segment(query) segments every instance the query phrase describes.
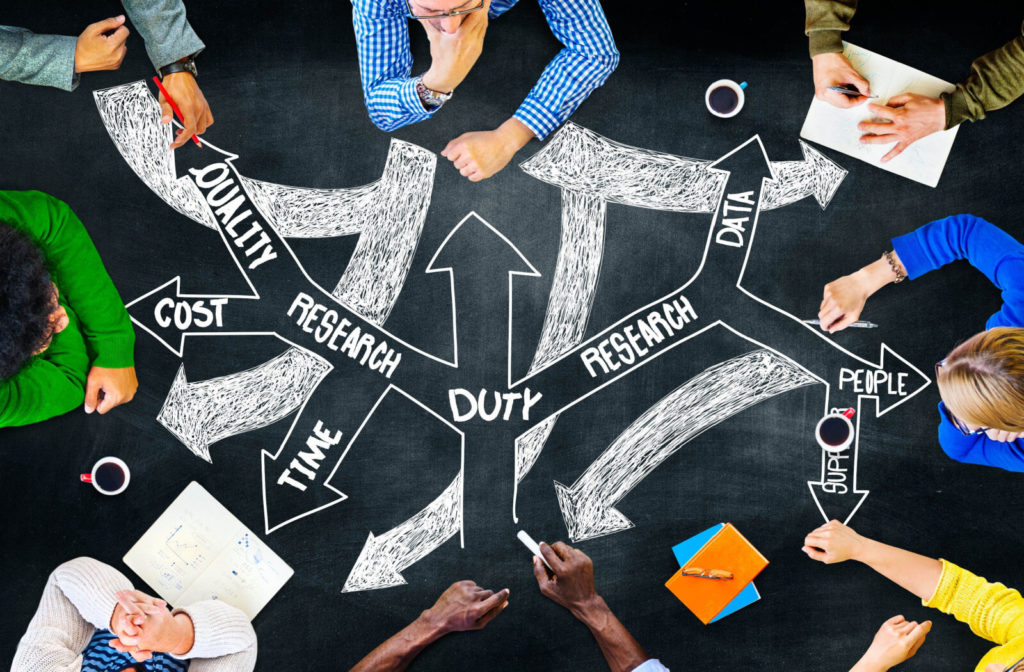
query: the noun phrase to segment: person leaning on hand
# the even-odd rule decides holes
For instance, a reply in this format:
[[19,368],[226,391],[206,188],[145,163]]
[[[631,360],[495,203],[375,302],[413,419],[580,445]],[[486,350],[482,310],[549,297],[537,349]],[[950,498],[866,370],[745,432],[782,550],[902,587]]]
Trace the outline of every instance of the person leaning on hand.
[[1004,304],[986,323],[986,329],[958,345],[935,367],[935,380],[942,400],[939,406],[939,443],[946,454],[957,461],[998,467],[1011,471],[1024,472],[1024,245],[997,227],[981,218],[965,214],[934,221],[891,241],[894,249],[864,268],[826,284],[819,313],[821,328],[834,334],[859,318],[869,296],[886,285],[906,279],[915,279],[954,260],[963,259],[985,274],[1002,292]]
[[37,609],[18,645],[10,672],[185,672],[252,672],[258,652],[256,635],[245,614],[220,600],[204,600],[170,612],[165,602],[134,589],[128,579],[112,567],[89,557],[78,557],[57,567],[50,576]]
[[[385,132],[428,119],[452,97],[481,55],[489,22],[508,11],[519,0],[351,0],[364,98],[372,122]],[[564,47],[550,63],[516,112],[496,129],[464,133],[447,144],[441,153],[471,182],[485,179],[500,171],[532,137],[543,140],[576,110],[595,88],[601,86],[618,65],[619,54],[599,0],[537,0],[552,31]],[[413,77],[408,20],[418,20],[429,38],[431,61],[428,69]]]
[[[19,27],[0,26],[0,79],[36,85],[50,86],[70,91],[78,87],[81,73],[118,69],[126,55],[130,32],[125,23],[125,16],[121,15],[90,24],[78,37],[55,35],[40,35]],[[123,0],[123,5],[130,19],[143,38],[151,62],[161,76],[162,83],[182,112],[184,126],[170,148],[178,148],[194,134],[202,134],[213,122],[212,112],[196,81],[195,56],[205,47],[188,22],[182,0]],[[171,123],[173,110],[161,91],[162,123]]]
[[[828,564],[855,560],[867,565],[893,582],[921,598],[923,605],[951,615],[970,626],[974,633],[996,644],[977,664],[974,672],[1000,672],[1011,669],[1015,672],[1024,655],[1024,601],[1019,592],[1000,583],[990,583],[946,560],[927,557],[861,536],[847,526],[833,520],[806,535],[802,549],[810,558]],[[914,655],[930,629],[930,621],[909,624],[897,616],[882,627],[890,632],[879,631],[870,649],[850,672],[882,672]]]
[[[907,92],[890,98],[885,105],[870,104],[867,109],[882,121],[862,121],[857,128],[865,132],[860,141],[870,144],[896,144],[881,160],[886,162],[898,155],[914,142],[935,132],[952,128],[965,121],[976,121],[984,118],[988,112],[1004,107],[1024,94],[1024,23],[1019,34],[1003,46],[976,59],[971,66],[971,74],[951,92],[935,98]],[[843,54],[842,33],[850,28],[850,22],[857,8],[858,0],[804,0],[806,15],[805,31],[809,38],[816,97],[838,107],[851,107],[865,102],[870,94],[870,83],[859,74]],[[863,95],[851,96],[828,90],[828,86],[841,86],[857,89]]]
[[31,424],[65,413],[84,402],[85,411],[103,413],[132,399],[138,387],[133,360],[134,332],[127,311],[82,223],[65,203],[40,192],[0,191],[0,400],[0,427]]
[[[406,669],[415,658],[428,646],[442,637],[452,632],[482,629],[508,606],[509,589],[496,592],[479,587],[472,581],[465,580],[454,583],[442,594],[431,608],[423,611],[417,619],[376,648],[352,668],[349,672],[399,672]],[[480,663],[476,669],[486,669],[486,663]]]
[[595,588],[593,563],[585,553],[562,542],[557,542],[551,545],[541,542],[539,546],[544,559],[551,568],[549,571],[539,557],[534,556],[533,561],[534,574],[542,594],[567,609],[580,621],[587,626],[597,642],[612,672],[669,672],[657,659],[652,659],[615,616]]

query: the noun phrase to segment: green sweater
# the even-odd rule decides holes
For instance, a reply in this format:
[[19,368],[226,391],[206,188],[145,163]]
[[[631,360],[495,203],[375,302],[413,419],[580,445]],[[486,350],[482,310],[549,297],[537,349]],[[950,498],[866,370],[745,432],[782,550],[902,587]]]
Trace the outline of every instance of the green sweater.
[[134,332],[127,312],[93,244],[81,222],[66,204],[41,192],[0,191],[0,220],[23,232],[35,241],[43,252],[69,319],[68,327],[53,337],[49,348],[35,357],[13,377],[0,383],[0,427],[30,424],[67,412],[83,403],[86,378],[91,365],[109,368],[133,367]]
[[[972,63],[970,76],[950,93],[943,94],[946,112],[946,129],[951,128],[965,121],[974,121],[985,118],[986,112],[1002,108],[1024,94],[1024,22],[1019,34],[1003,46],[980,57]],[[804,0],[806,13],[805,31],[808,36],[811,56],[823,53],[843,51],[842,32],[850,29],[850,22],[857,8],[857,0]]]

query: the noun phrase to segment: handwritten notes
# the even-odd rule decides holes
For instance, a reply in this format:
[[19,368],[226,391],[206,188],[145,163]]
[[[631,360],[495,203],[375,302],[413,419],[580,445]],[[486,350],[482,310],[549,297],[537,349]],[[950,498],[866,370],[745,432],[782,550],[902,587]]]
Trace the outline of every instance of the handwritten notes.
[[[887,163],[881,163],[881,159],[895,144],[865,144],[860,142],[861,131],[856,128],[860,122],[875,119],[866,104],[842,110],[816,98],[812,102],[801,131],[801,137],[854,157],[888,171],[932,187],[937,186],[959,127],[931,134],[913,143],[899,155]],[[904,93],[915,93],[935,98],[956,88],[952,84],[858,46],[844,42],[844,53],[856,70],[869,81],[871,94],[879,97],[870,101],[884,106],[889,98]]]
[[217,599],[236,607],[253,619],[293,574],[293,570],[261,540],[247,528],[199,484],[191,482],[123,558],[124,562],[172,606],[183,606],[200,600]]

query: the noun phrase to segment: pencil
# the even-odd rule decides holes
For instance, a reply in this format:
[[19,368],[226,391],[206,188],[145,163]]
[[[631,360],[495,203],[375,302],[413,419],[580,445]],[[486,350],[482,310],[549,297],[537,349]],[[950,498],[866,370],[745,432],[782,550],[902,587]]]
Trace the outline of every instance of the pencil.
[[[158,77],[154,76],[152,79],[171,107],[174,112],[178,117],[183,125],[185,122],[183,115],[171,96],[163,86]],[[195,134],[194,133],[192,136],[193,141],[200,147],[203,147]]]

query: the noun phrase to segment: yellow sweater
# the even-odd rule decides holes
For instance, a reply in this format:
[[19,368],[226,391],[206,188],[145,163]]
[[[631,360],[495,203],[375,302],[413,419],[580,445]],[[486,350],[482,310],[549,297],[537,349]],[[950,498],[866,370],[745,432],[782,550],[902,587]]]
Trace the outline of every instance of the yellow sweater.
[[935,592],[929,600],[922,600],[924,606],[936,608],[968,624],[974,633],[999,645],[988,651],[975,668],[975,672],[983,672],[987,664],[996,663],[1011,666],[1024,656],[1024,599],[1017,590],[1008,588],[1000,583],[991,583],[943,559],[943,570]]

